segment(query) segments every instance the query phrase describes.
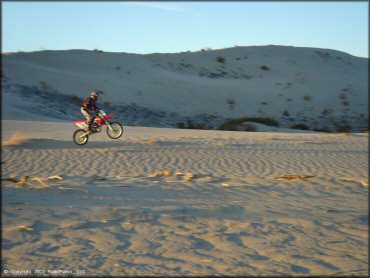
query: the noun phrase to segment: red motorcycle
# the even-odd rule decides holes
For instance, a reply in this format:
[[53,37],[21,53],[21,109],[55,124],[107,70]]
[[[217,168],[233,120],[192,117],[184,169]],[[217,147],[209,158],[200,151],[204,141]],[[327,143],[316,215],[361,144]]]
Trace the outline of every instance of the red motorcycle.
[[117,139],[121,137],[123,133],[123,128],[121,124],[117,122],[110,122],[109,119],[113,117],[113,114],[106,114],[103,110],[99,110],[98,114],[97,114],[91,127],[91,131],[87,131],[87,120],[74,120],[73,123],[81,129],[76,130],[73,135],[73,139],[76,144],[80,146],[85,145],[88,141],[90,135],[101,132],[102,126],[107,124],[107,133],[109,137],[113,139]]

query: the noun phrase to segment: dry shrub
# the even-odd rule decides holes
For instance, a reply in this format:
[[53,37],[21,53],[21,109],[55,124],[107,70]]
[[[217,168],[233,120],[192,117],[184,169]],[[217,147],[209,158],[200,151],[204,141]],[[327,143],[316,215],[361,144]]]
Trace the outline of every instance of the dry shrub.
[[274,179],[278,179],[295,180],[301,180],[315,177],[311,175],[302,176],[304,175],[282,175],[284,176],[279,176]]
[[148,175],[148,177],[154,177],[163,176],[168,177],[166,176],[170,176],[173,174],[169,171],[160,171],[162,172],[153,173]]
[[217,58],[217,62],[221,63],[225,63],[225,58],[224,58],[220,56],[218,57]]
[[241,124],[237,127],[237,131],[249,131],[254,132],[258,130],[256,125],[252,123],[248,122],[245,122]]
[[310,130],[310,127],[307,125],[303,123],[298,123],[293,125],[289,128],[303,130]]
[[236,118],[227,120],[218,128],[221,130],[232,130],[230,131],[237,130],[238,126],[245,122],[251,122],[260,123],[269,126],[279,126],[279,122],[276,120],[272,118],[266,117],[242,117],[240,118]]
[[348,124],[344,124],[336,126],[336,132],[339,133],[348,133],[352,131],[353,129],[352,125]]

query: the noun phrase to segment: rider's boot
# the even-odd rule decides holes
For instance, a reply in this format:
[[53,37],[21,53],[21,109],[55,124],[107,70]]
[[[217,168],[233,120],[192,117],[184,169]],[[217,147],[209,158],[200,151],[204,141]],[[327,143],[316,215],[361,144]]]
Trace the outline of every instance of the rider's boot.
[[86,128],[87,132],[91,133],[92,132],[92,128],[93,118],[90,118],[87,123],[87,130]]

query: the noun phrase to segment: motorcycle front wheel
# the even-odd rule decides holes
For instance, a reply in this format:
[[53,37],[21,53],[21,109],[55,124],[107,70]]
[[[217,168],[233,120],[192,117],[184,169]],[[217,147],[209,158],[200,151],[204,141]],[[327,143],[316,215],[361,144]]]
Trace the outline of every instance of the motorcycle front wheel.
[[123,132],[123,128],[121,124],[117,122],[112,122],[111,121],[110,126],[111,127],[107,126],[107,133],[109,137],[113,139],[117,139],[122,136]]
[[75,131],[73,135],[73,139],[75,143],[76,144],[80,146],[85,145],[88,141],[88,137],[90,137],[86,134],[86,130],[80,129],[79,129]]

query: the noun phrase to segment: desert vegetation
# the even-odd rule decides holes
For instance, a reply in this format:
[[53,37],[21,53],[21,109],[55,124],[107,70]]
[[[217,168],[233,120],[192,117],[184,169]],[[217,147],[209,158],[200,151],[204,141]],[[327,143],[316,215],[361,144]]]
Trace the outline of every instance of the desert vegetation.
[[237,131],[241,131],[256,132],[258,130],[256,125],[250,122],[245,122],[241,124],[237,127],[236,131],[237,129]]
[[309,101],[312,100],[312,96],[306,94],[303,98],[305,101]]
[[325,108],[324,110],[323,108],[322,115],[325,116],[331,114],[333,111],[333,109],[329,108]]
[[290,127],[293,129],[306,130],[310,130],[310,127],[307,125],[303,123],[297,123],[295,124],[294,124]]
[[207,130],[211,130],[214,128],[210,125],[208,125],[201,123],[193,123],[193,121],[189,119],[185,122],[180,122],[176,124],[176,127],[180,129],[194,129]]
[[348,133],[352,131],[353,129],[352,125],[348,124],[340,124],[336,126],[336,132],[341,133]]
[[224,58],[220,56],[218,57],[217,58],[217,62],[220,63],[225,63],[225,58]]
[[45,91],[49,91],[51,90],[51,86],[46,82],[42,81],[39,82],[41,90]]
[[330,58],[330,54],[326,52],[322,52],[317,50],[318,51],[314,51],[321,59],[326,60]]
[[312,128],[312,131],[322,132],[329,133],[331,132],[328,128],[324,127],[314,127],[316,128]]
[[227,105],[228,105],[230,110],[233,110],[235,105],[235,102],[233,98],[228,98],[226,101]]
[[239,118],[235,118],[227,120],[222,124],[219,126],[219,130],[238,130],[238,127],[242,124],[246,122],[252,122],[264,124],[270,126],[278,126],[280,125],[278,121],[272,118],[268,117],[241,117]]
[[339,94],[338,98],[341,99],[342,104],[345,106],[349,106],[349,102],[347,98],[347,96],[345,92],[343,92]]
[[84,100],[80,97],[73,95],[71,96],[69,96],[69,102],[73,104],[73,105],[82,106]]
[[284,116],[290,116],[290,115],[289,111],[285,110],[283,113]]

